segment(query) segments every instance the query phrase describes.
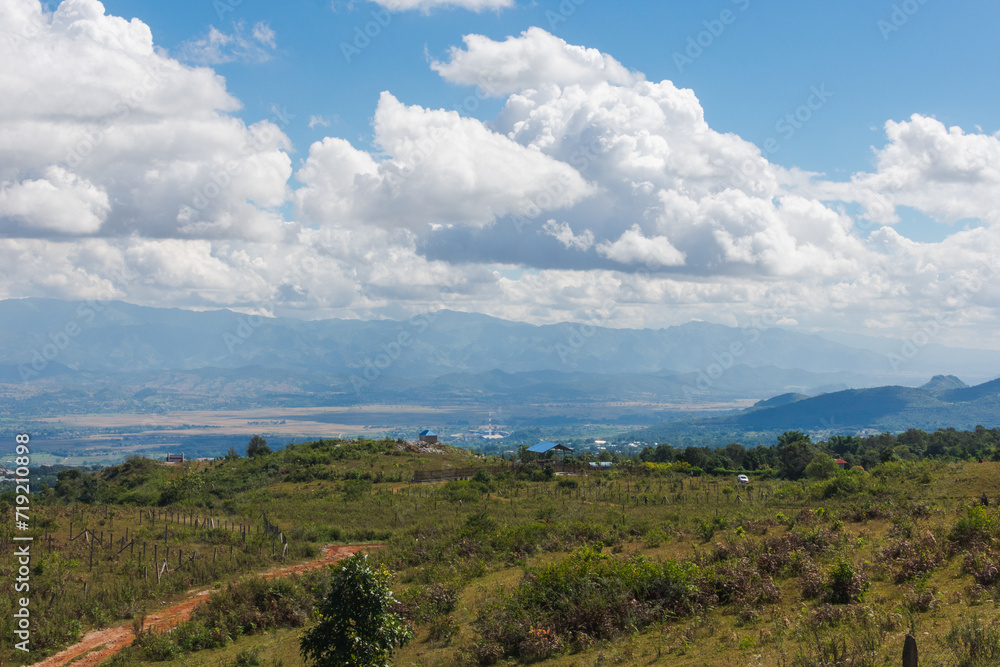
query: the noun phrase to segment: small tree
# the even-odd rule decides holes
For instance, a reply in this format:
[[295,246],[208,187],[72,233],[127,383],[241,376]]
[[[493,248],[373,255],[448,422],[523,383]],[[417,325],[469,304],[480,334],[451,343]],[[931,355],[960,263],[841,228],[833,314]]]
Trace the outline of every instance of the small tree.
[[818,479],[829,479],[837,474],[839,467],[833,458],[829,455],[822,452],[817,452],[806,467],[804,472],[807,477]]
[[248,457],[252,458],[263,455],[272,453],[272,450],[268,447],[265,439],[258,435],[254,435],[250,440],[246,452]]
[[372,569],[366,555],[356,554],[343,562],[333,575],[330,591],[318,608],[319,624],[304,634],[299,648],[304,658],[319,667],[387,667],[396,648],[405,644],[412,636],[412,631],[391,608],[395,601],[388,583],[390,574],[387,568]]
[[790,479],[798,479],[803,473],[806,467],[812,460],[815,452],[812,445],[810,437],[806,434],[798,431],[789,431],[778,437],[778,448],[785,472]]

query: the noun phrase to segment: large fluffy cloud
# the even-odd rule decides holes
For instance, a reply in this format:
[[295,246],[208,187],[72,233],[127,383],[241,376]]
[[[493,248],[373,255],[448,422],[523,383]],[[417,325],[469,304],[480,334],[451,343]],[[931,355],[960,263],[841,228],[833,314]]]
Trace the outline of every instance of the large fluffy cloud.
[[936,119],[914,114],[908,121],[888,121],[885,127],[888,145],[876,151],[876,172],[855,174],[849,183],[814,183],[815,192],[822,196],[861,203],[867,219],[879,223],[891,224],[898,221],[898,206],[906,206],[918,209],[945,224],[971,218],[998,222],[997,194],[1000,190],[1000,134],[968,134],[958,127],[949,128]]
[[463,118],[458,113],[404,105],[389,93],[382,93],[374,119],[375,140],[387,159],[376,161],[372,155],[358,150],[343,140],[329,138],[312,146],[307,162],[296,176],[305,186],[296,192],[303,213],[309,221],[346,226],[358,224],[425,229],[431,224],[487,225],[502,216],[527,210],[536,204],[549,211],[576,203],[591,189],[574,167],[492,131],[475,119]]
[[[458,84],[477,84],[485,93],[507,95],[505,106],[493,127],[520,145],[575,167],[598,187],[556,219],[564,238],[594,238],[591,245],[563,243],[563,253],[547,252],[537,268],[572,266],[580,269],[607,268],[609,259],[621,269],[639,268],[696,274],[756,273],[761,276],[832,273],[853,268],[864,249],[862,241],[850,234],[851,222],[820,204],[785,193],[781,185],[789,178],[785,171],[767,163],[757,147],[735,135],[716,132],[707,123],[694,91],[676,88],[670,81],[650,82],[603,53],[569,44],[537,27],[500,42],[480,36],[465,37],[465,49],[453,49],[449,61],[432,64],[443,77]],[[495,248],[496,260],[505,259],[505,244],[497,243],[493,232],[483,232],[481,243],[462,230],[438,229],[424,245],[431,257],[455,256],[455,235],[461,235],[478,262],[488,259],[488,248]],[[530,231],[551,236],[544,228]],[[548,223],[538,216],[535,227]]]
[[97,0],[66,0],[52,13],[44,12],[39,3],[26,0],[0,1],[4,38],[0,42],[4,96],[0,97],[0,229],[22,236],[141,234],[160,237],[278,239],[285,233],[283,221],[272,209],[282,204],[291,168],[286,139],[274,122],[264,121],[249,127],[229,114],[240,105],[226,90],[222,79],[209,69],[186,67],[155,49],[149,28],[139,21],[108,16]]

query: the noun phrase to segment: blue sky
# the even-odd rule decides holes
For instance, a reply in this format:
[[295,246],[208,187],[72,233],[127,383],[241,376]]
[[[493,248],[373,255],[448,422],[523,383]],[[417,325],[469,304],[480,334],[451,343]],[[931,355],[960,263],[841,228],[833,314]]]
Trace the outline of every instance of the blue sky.
[[[795,3],[742,0],[735,2],[583,2],[565,16],[555,1],[521,2],[509,9],[475,12],[452,8],[388,13],[390,21],[350,63],[341,52],[343,43],[353,48],[357,32],[373,20],[372,12],[388,11],[373,2],[291,2],[276,6],[270,3],[187,0],[172,2],[107,0],[108,13],[139,18],[152,27],[158,45],[173,51],[214,27],[228,33],[236,22],[268,24],[276,33],[277,48],[266,63],[227,63],[214,66],[246,108],[239,114],[249,123],[266,116],[274,103],[296,116],[287,131],[300,152],[321,137],[332,134],[354,141],[371,140],[371,116],[381,90],[389,90],[406,103],[453,108],[469,91],[446,83],[427,66],[427,56],[441,58],[469,32],[500,40],[538,25],[573,44],[597,48],[655,81],[667,79],[696,92],[714,129],[737,134],[760,145],[777,134],[776,123],[806,100],[811,86],[825,84],[834,96],[830,106],[772,156],[774,163],[837,175],[871,167],[871,146],[883,143],[883,125],[887,119],[904,120],[914,113],[934,116],[946,124],[973,129],[977,124],[990,133],[998,131],[1000,53],[991,38],[1000,22],[1000,4],[928,0],[897,30],[890,29],[898,2]],[[688,38],[696,38],[727,9],[736,17],[693,63],[677,62],[675,53],[687,58]],[[328,128],[307,128],[313,115],[340,119]],[[487,122],[500,105],[494,102],[471,114]]]
[[909,340],[931,326],[934,342],[995,347],[991,333],[999,323],[1000,185],[1000,52],[994,46],[1000,6],[980,0],[814,3],[744,0],[609,3],[596,0],[401,0],[265,3],[240,0],[71,0],[43,5],[35,0],[0,0],[0,78],[10,90],[0,108],[0,263],[0,297],[118,298],[148,305],[215,308],[300,317],[401,318],[444,307],[539,323],[568,320],[611,326],[658,327],[700,319],[738,326],[766,310],[782,312],[781,325],[808,331],[844,331]]

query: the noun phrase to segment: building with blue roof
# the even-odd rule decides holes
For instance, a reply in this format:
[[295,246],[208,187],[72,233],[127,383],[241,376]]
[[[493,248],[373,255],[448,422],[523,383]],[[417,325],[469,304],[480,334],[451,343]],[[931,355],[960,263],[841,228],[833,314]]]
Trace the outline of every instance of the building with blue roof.
[[428,429],[423,431],[419,435],[419,441],[428,444],[438,444],[438,435],[433,431]]
[[560,444],[543,441],[527,449],[528,452],[545,456],[554,453],[574,453],[572,449]]

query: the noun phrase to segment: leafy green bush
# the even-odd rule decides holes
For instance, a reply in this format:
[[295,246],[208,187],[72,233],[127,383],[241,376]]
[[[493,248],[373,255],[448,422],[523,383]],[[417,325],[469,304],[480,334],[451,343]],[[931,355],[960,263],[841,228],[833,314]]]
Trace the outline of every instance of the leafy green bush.
[[247,577],[225,587],[196,608],[192,616],[192,622],[201,624],[205,627],[219,630],[233,638],[243,635],[253,635],[272,628],[285,627],[299,627],[305,624],[315,599],[300,579],[286,578],[266,580],[259,577]]
[[196,621],[190,621],[179,626],[172,636],[173,641],[182,651],[189,652],[224,647],[231,639],[224,629],[217,627],[213,629],[206,627],[203,623]]
[[848,559],[840,558],[829,572],[825,585],[826,593],[825,597],[826,601],[832,604],[847,604],[861,600],[869,586],[869,582],[854,566]]
[[664,618],[688,615],[694,609],[700,592],[695,582],[698,569],[692,564],[681,564],[670,560],[658,563],[640,556],[625,558],[613,557],[585,547],[553,564],[529,570],[522,581],[513,589],[499,588],[480,612],[474,624],[481,637],[472,653],[480,663],[487,664],[499,657],[510,656],[534,660],[548,655],[565,645],[586,646],[593,640],[615,637],[631,629],[639,629]]
[[976,506],[968,509],[965,517],[960,518],[949,536],[950,541],[962,544],[967,544],[971,542],[988,542],[997,532],[998,522],[995,516],[982,506]]
[[162,634],[157,634],[150,632],[145,632],[136,637],[133,646],[139,649],[144,658],[151,661],[162,661],[171,660],[181,654],[182,650],[173,640],[172,635]]
[[445,494],[449,501],[456,503],[461,502],[475,502],[484,494],[489,493],[489,488],[485,485],[479,482],[460,480],[448,482],[444,488]]
[[459,533],[464,536],[488,537],[493,535],[497,528],[497,523],[487,512],[483,511],[470,515]]
[[263,647],[259,646],[251,649],[247,649],[241,650],[231,664],[231,667],[258,667],[263,664],[260,656],[263,652]]

